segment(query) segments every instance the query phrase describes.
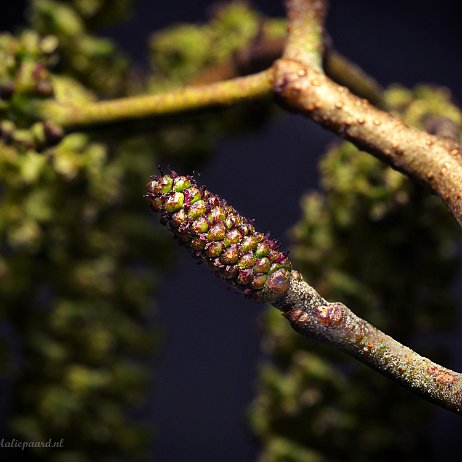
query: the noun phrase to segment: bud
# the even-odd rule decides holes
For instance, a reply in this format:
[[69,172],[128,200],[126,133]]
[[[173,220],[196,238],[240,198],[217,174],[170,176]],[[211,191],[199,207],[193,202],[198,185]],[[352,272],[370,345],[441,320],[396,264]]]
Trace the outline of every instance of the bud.
[[203,187],[198,187],[192,176],[181,176],[172,171],[168,174],[156,176],[147,184],[147,197],[153,211],[161,214],[161,223],[165,225],[183,245],[187,247],[197,259],[205,262],[217,276],[227,281],[228,285],[247,296],[262,302],[274,302],[281,298],[288,291],[291,275],[291,264],[286,254],[280,251],[278,242],[270,239],[269,235],[257,232],[251,222],[240,214],[222,198],[213,194]]
[[63,135],[63,131],[35,114],[33,108],[34,100],[54,97],[54,81],[49,71],[50,67],[56,62],[58,41],[55,36],[47,36],[42,38],[34,31],[26,30],[16,37],[9,34],[0,34],[0,141],[13,145],[21,151],[31,149],[39,152],[58,143]]

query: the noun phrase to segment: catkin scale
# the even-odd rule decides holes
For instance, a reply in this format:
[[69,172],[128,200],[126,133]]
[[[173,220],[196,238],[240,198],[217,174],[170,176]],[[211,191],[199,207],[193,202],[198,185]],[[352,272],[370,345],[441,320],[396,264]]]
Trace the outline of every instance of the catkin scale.
[[286,254],[280,251],[278,242],[269,238],[269,234],[258,233],[251,222],[240,214],[222,198],[213,194],[203,187],[198,187],[193,177],[177,175],[174,171],[169,174],[154,176],[147,186],[147,198],[153,211],[161,214],[161,223],[167,227],[181,243],[187,247],[197,259],[205,262],[217,276],[227,281],[228,285],[247,296],[262,302],[274,302],[285,295],[289,287],[291,275],[291,264]]

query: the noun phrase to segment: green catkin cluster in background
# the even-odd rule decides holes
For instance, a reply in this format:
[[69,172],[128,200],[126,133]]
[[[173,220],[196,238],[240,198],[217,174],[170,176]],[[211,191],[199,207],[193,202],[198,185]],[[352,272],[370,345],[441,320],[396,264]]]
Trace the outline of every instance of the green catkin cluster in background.
[[131,17],[133,7],[137,0],[57,0],[62,4],[68,4],[76,13],[80,15],[88,30],[93,30],[98,27],[110,25],[122,21],[127,21]]
[[[413,345],[426,356],[446,361],[441,352],[417,343],[418,334],[428,332],[447,332],[454,323],[454,309],[450,289],[457,270],[457,227],[439,199],[412,183],[405,177],[348,143],[343,143],[329,149],[320,162],[322,192],[312,192],[301,198],[302,216],[292,232],[294,240],[291,257],[298,270],[326,299],[342,301],[358,314],[405,344]],[[264,446],[258,462],[308,462],[383,461],[396,460],[421,461],[432,459],[430,441],[424,438],[425,429],[432,416],[431,406],[397,387],[394,383],[330,348],[304,338],[294,332],[274,309],[269,309],[265,320],[263,346],[274,362],[261,365],[258,392],[250,413],[251,426]],[[402,115],[409,124],[424,128],[430,119],[443,116],[460,130],[461,113],[451,104],[447,91],[422,85],[413,91],[398,87],[391,88],[384,96],[390,109]]]
[[[43,441],[65,438],[65,449],[29,449],[23,453],[30,461],[72,462],[127,460],[145,460],[153,437],[144,420],[130,417],[132,409],[143,404],[152,370],[151,363],[158,337],[153,317],[153,293],[160,286],[163,272],[172,260],[168,237],[163,231],[152,227],[152,218],[142,199],[146,173],[153,170],[159,161],[173,162],[180,168],[191,170],[205,160],[219,137],[251,130],[268,120],[268,105],[258,104],[246,109],[241,107],[179,121],[174,120],[141,130],[125,126],[113,131],[101,131],[98,138],[81,133],[65,135],[60,144],[13,143],[5,137],[0,140],[0,308],[2,322],[9,334],[2,338],[0,346],[2,377],[9,386],[5,391],[8,408],[4,436],[22,441]],[[51,82],[52,92],[44,96],[29,92],[15,93],[14,99],[1,96],[1,119],[15,124],[15,129],[29,130],[37,123],[46,123],[27,113],[37,99],[49,98],[81,105],[98,97],[122,93],[129,88],[125,67],[119,65],[124,59],[113,44],[90,33],[115,2],[98,1],[95,16],[84,12],[84,0],[66,1],[34,0],[29,10],[36,31],[27,31],[17,36],[7,35],[3,43],[15,45],[2,48],[1,75],[14,81],[18,66],[2,67],[20,60],[42,65],[47,81]],[[167,82],[174,71],[165,66],[160,74],[150,73],[150,80]],[[18,55],[17,47],[26,37],[28,49]]]
[[199,188],[192,177],[178,176],[174,171],[166,175],[155,176],[147,186],[147,197],[153,210],[161,215],[161,223],[167,226],[174,234],[193,254],[196,258],[207,263],[216,275],[226,280],[229,286],[240,291],[245,295],[260,301],[273,302],[284,296],[289,287],[291,275],[291,265],[286,255],[279,250],[279,243],[267,235],[257,232],[251,222],[240,214],[223,199],[211,193],[203,187]]
[[62,137],[62,132],[60,128],[48,121],[36,121],[29,113],[35,101],[53,97],[54,93],[53,79],[48,69],[57,63],[57,55],[58,41],[56,37],[50,35],[41,37],[33,31],[26,30],[17,37],[7,33],[0,34],[0,138],[4,144],[13,145],[24,150],[30,149],[41,150],[60,141]]
[[233,58],[236,52],[244,50],[251,45],[259,36],[268,39],[284,37],[286,33],[285,21],[278,19],[263,19],[260,14],[246,3],[241,1],[234,1],[216,5],[211,16],[210,21],[204,24],[181,24],[173,26],[151,36],[150,42],[151,66],[155,73],[150,82],[150,87],[155,93],[195,79],[208,69]]
[[115,457],[128,457],[135,461],[144,453],[148,439],[139,421],[132,421],[127,412],[129,407],[142,403],[148,377],[147,362],[153,355],[152,292],[160,284],[159,271],[165,266],[168,250],[161,236],[145,233],[149,219],[138,206],[141,198],[136,186],[142,178],[141,172],[152,165],[152,153],[138,153],[136,167],[130,162],[131,152],[121,147],[117,153],[102,144],[91,143],[84,134],[68,135],[52,154],[20,153],[9,147],[0,146],[0,176],[4,190],[1,198],[0,219],[0,300],[3,314],[13,334],[5,346],[9,365],[1,370],[12,385],[9,406],[8,436],[27,441],[46,441],[50,438],[65,438],[64,450],[35,451],[27,454],[28,460],[71,461],[111,460]]
[[68,75],[74,77],[90,89],[101,95],[108,97],[120,96],[126,92],[129,80],[127,76],[129,71],[128,60],[111,40],[94,35],[91,31],[96,25],[100,25],[102,19],[106,18],[108,22],[122,18],[122,13],[129,11],[132,4],[132,0],[117,0],[113,2],[97,0],[74,0],[70,2],[61,0],[31,0],[28,15],[32,26],[39,34],[52,34],[60,40],[60,68],[65,70]]

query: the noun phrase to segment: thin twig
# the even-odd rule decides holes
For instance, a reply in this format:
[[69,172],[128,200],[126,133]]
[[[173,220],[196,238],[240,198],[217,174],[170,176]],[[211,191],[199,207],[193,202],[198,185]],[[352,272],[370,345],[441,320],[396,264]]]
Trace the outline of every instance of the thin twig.
[[130,97],[76,106],[67,103],[47,102],[40,103],[38,110],[43,118],[52,120],[66,130],[77,129],[103,124],[158,117],[196,110],[206,107],[231,105],[253,100],[271,95],[273,87],[272,82],[273,71],[269,69],[260,73],[221,82],[205,85],[187,87],[167,93]]

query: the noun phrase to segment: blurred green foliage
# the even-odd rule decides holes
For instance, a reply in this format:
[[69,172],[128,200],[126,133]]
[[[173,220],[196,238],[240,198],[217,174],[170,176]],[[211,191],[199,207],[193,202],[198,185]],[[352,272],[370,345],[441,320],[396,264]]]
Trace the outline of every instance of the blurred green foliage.
[[35,101],[44,99],[53,96],[53,82],[52,77],[48,69],[55,64],[57,59],[56,52],[58,44],[57,38],[52,36],[40,37],[34,31],[26,30],[17,37],[7,33],[0,34],[0,138],[3,143],[16,146],[20,150],[34,149],[39,150],[60,140],[62,136],[61,129],[46,121],[35,121],[30,112]]
[[[294,244],[291,256],[306,278],[326,299],[342,301],[359,315],[406,344],[413,345],[421,333],[449,330],[454,320],[454,305],[449,294],[456,270],[457,227],[440,200],[374,158],[346,142],[330,148],[320,162],[322,192],[312,192],[301,198],[302,216],[292,232]],[[279,313],[269,310],[266,316],[263,345],[274,361],[261,366],[258,394],[250,413],[252,427],[264,445],[259,461],[266,462],[430,460],[431,453],[422,435],[433,410],[428,404],[400,389],[394,383],[345,356],[293,332]],[[460,129],[461,112],[451,104],[446,90],[422,86],[412,91],[395,86],[386,92],[386,101],[391,110],[402,115],[408,123],[424,129],[429,119],[442,116],[450,120]],[[419,352],[442,360],[442,351],[431,351],[423,344],[418,347]]]
[[[0,35],[0,268],[0,306],[4,329],[10,333],[3,338],[0,351],[4,379],[11,384],[7,436],[22,441],[64,440],[63,450],[30,449],[23,454],[29,460],[63,462],[103,460],[146,460],[152,433],[135,411],[143,402],[151,374],[149,366],[159,337],[155,325],[152,296],[161,283],[162,273],[173,259],[168,237],[151,223],[152,217],[142,198],[148,175],[155,171],[158,162],[167,160],[177,167],[191,170],[205,160],[219,137],[255,128],[268,120],[268,104],[263,103],[213,113],[171,120],[148,127],[128,124],[91,133],[65,134],[45,120],[37,120],[30,111],[36,101],[48,98],[77,104],[132,91],[156,91],[151,81],[165,87],[185,83],[195,74],[191,72],[177,72],[190,66],[190,58],[186,53],[173,62],[167,58],[168,50],[151,51],[152,59],[165,64],[150,70],[146,89],[143,81],[128,78],[128,63],[112,42],[93,35],[95,26],[123,17],[132,2],[31,0],[29,14],[33,28],[16,35]],[[196,27],[213,30],[214,40],[224,41],[231,27],[240,27],[235,11],[246,11],[254,22],[257,14],[240,3],[216,11],[209,24]],[[214,63],[227,58],[243,43],[236,39],[222,57],[214,57]],[[172,33],[170,29],[155,35],[160,42]],[[201,61],[195,67],[197,74],[205,68]]]
[[[12,384],[8,429],[10,436],[25,441],[65,440],[64,450],[34,449],[24,455],[30,460],[71,461],[116,460],[120,458],[143,459],[149,442],[147,428],[130,416],[130,409],[142,403],[150,374],[148,366],[153,354],[155,335],[152,314],[152,293],[160,285],[160,274],[169,260],[169,244],[152,227],[141,197],[148,172],[153,171],[157,156],[140,137],[130,136],[116,143],[99,142],[82,133],[69,134],[55,147],[50,147],[47,121],[32,121],[26,110],[38,97],[81,102],[94,99],[91,89],[74,79],[78,74],[73,63],[63,59],[56,71],[49,71],[57,62],[54,52],[59,42],[55,36],[40,37],[33,31],[24,31],[18,38],[8,35],[0,37],[3,73],[12,83],[12,94],[3,99],[2,128],[6,125],[10,132],[3,130],[0,157],[1,204],[0,209],[0,307],[10,333],[3,345],[4,375]],[[53,7],[49,13],[55,21],[39,26],[40,31],[58,33],[65,31],[80,34],[83,29],[68,29],[66,10]],[[118,79],[125,78],[111,50],[111,62],[105,62],[105,72]],[[51,2],[34,2],[33,8],[50,7]],[[50,25],[64,20],[63,31]],[[37,126],[42,128],[42,137],[36,136]]]
[[59,39],[60,47],[60,68],[67,74],[76,78],[90,89],[94,90],[100,95],[108,97],[120,96],[126,92],[128,84],[129,62],[112,41],[92,34],[94,27],[101,24],[101,19],[108,23],[121,19],[129,12],[132,1],[128,0],[105,1],[101,0],[75,0],[71,1],[51,0],[31,0],[29,11],[30,22],[33,28],[40,34],[52,34]]
[[238,0],[217,5],[213,11],[209,22],[202,24],[178,24],[158,33],[154,33],[150,40],[151,66],[154,72],[151,82],[151,88],[155,91],[162,91],[173,86],[195,79],[203,72],[220,63],[232,60],[236,52],[250,46],[252,42],[263,36],[267,38],[274,38],[286,36],[285,20],[264,18],[246,3]]
[[[159,272],[166,262],[168,254],[164,239],[151,230],[149,219],[142,210],[140,181],[144,180],[146,169],[152,169],[152,153],[140,152],[134,166],[130,151],[111,152],[111,147],[90,142],[85,134],[68,135],[59,146],[46,156],[31,151],[21,153],[7,147],[1,147],[1,178],[4,189],[1,200],[0,231],[2,249],[0,298],[3,313],[20,342],[19,355],[7,370],[14,384],[10,430],[19,440],[34,441],[64,438],[66,451],[36,454],[37,460],[104,460],[116,454],[129,454],[135,461],[145,445],[143,431],[127,416],[126,407],[140,404],[149,374],[146,365],[152,353],[154,339],[150,312],[152,291],[159,283]],[[9,357],[15,357],[13,348]]]

